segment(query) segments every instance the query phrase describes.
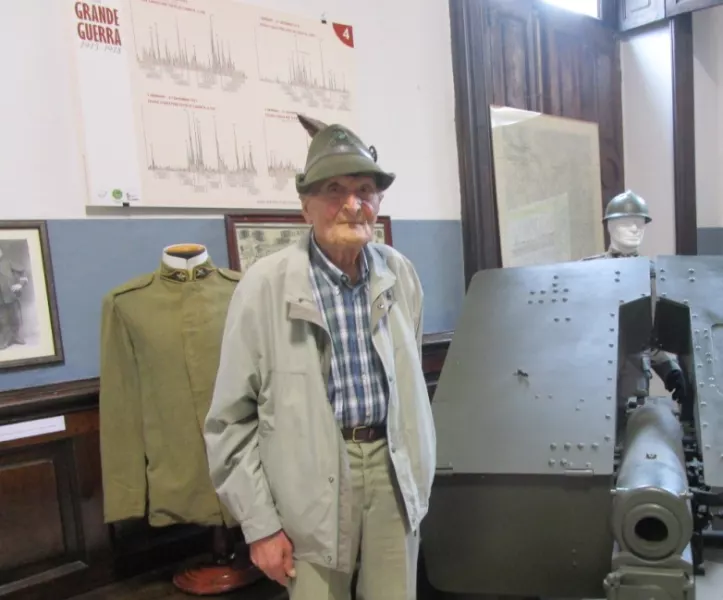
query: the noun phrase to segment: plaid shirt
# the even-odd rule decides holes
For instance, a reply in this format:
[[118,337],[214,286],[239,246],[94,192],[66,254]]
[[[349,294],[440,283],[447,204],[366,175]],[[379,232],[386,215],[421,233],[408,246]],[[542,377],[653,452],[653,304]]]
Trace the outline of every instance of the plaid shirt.
[[351,285],[348,276],[329,261],[319,248],[312,234],[310,248],[311,267],[310,272],[314,297],[330,334],[332,344],[330,377],[327,384],[328,396],[337,419],[343,428],[382,424],[386,421],[387,405],[387,392],[384,368],[372,342],[371,319],[371,300],[369,294],[369,270],[366,252],[360,254],[360,279],[356,285]]

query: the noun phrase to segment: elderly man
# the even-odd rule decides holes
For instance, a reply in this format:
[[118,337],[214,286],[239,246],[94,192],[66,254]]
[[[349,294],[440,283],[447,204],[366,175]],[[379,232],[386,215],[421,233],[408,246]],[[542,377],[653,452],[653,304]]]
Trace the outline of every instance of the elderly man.
[[294,245],[257,261],[242,278],[230,303],[215,390],[205,429],[211,475],[218,493],[242,527],[253,561],[267,576],[289,587],[291,600],[348,600],[354,568],[359,561],[358,593],[365,600],[409,600],[415,598],[419,524],[426,513],[435,469],[436,439],[421,363],[423,297],[420,282],[411,262],[389,246],[370,243],[383,194],[396,177],[378,167],[374,147],[368,148],[349,128],[298,117],[312,138],[304,172],[297,176],[296,184],[310,232]]

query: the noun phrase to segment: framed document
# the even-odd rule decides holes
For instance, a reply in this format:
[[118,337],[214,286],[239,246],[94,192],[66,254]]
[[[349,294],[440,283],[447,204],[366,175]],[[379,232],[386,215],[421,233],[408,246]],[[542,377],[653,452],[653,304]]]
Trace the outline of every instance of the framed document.
[[[255,262],[261,258],[284,248],[298,240],[310,228],[299,211],[279,212],[240,214],[227,214],[225,219],[230,268],[243,273]],[[391,219],[387,216],[379,216],[375,225],[374,241],[392,246]]]

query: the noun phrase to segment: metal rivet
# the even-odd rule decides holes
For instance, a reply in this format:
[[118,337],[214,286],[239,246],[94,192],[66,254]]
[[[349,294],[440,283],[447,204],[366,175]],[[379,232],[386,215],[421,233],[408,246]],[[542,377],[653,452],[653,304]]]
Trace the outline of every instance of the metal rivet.
[[608,360],[608,364],[612,364],[614,362],[612,360]]
[[708,426],[708,423],[706,422],[705,422],[701,425],[705,428],[709,427]]
[[611,441],[611,436],[609,435],[605,435],[604,437],[605,441]]
[[607,395],[606,398],[607,400],[611,400],[612,398],[612,396],[611,395]]
[[611,415],[610,414],[606,414],[605,417],[607,420],[611,419]]
[[550,466],[554,466],[556,463],[557,462],[553,459],[551,457],[548,461],[548,463]]
[[690,277],[689,280],[690,282],[694,282],[695,280],[695,278],[694,277]]
[[562,459],[560,462],[560,463],[562,466],[566,466],[568,465],[568,461],[566,459]]
[[532,304],[533,303],[532,300],[528,300],[528,304]]
[[567,442],[564,444],[564,448],[567,450],[569,450],[571,447],[571,443]]
[[693,268],[689,268],[688,271],[688,272],[692,274],[693,273],[695,272]]
[[620,275],[620,271],[615,271],[616,276],[617,275]]
[[619,278],[615,278],[615,282],[619,282],[621,280]]
[[661,281],[665,281],[667,279],[665,277],[661,277]]
[[580,406],[576,406],[575,410],[579,412],[580,410],[581,412],[581,408]]
[[578,449],[583,450],[585,448],[585,444],[583,443],[578,443]]
[[570,317],[565,317],[565,321],[569,322],[571,319]]
[[707,405],[707,402],[703,401],[705,402],[701,402],[701,406],[704,407],[708,406]]
[[556,450],[557,448],[557,444],[555,443],[551,443],[550,445],[550,449],[552,450]]
[[657,454],[653,453],[646,453],[646,459],[655,459],[657,458]]
[[599,444],[597,443],[593,443],[592,445],[592,449],[595,450],[597,450],[599,446]]
[[586,462],[585,464],[586,468],[590,469],[592,467],[592,463],[590,462]]
[[538,302],[540,304],[542,304],[544,302],[541,298]]
[[559,318],[555,317],[554,320],[555,322],[559,322]]
[[696,350],[700,350],[701,348],[701,346],[700,345],[696,345],[695,348]]
[[708,444],[706,444],[705,447],[706,450],[710,450],[711,446]]
[[567,302],[568,299],[567,298],[563,298],[562,300],[563,302]]
[[609,346],[611,348],[615,347],[614,346],[614,344],[610,343]]

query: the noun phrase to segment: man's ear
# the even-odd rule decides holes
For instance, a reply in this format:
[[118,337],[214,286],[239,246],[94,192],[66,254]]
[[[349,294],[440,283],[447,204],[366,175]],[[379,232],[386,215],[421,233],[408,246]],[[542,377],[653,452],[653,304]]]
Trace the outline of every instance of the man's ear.
[[308,204],[309,200],[308,196],[300,196],[302,213],[304,219],[307,224],[311,224],[311,219],[308,208]]

